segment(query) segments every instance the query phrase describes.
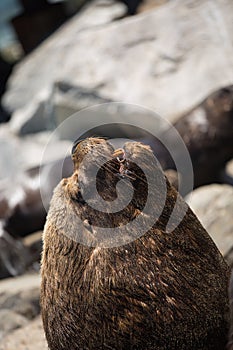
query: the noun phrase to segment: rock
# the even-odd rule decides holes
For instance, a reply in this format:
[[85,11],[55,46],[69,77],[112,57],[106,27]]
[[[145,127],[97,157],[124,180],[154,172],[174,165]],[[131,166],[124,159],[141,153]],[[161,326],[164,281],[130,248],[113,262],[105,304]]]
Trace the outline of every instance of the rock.
[[34,318],[38,315],[40,311],[39,298],[40,292],[38,287],[23,291],[16,293],[14,293],[14,291],[9,292],[0,294],[0,310],[3,309],[7,309],[13,311],[29,320],[33,319]]
[[39,274],[28,274],[23,276],[4,280],[0,281],[0,337],[1,341],[0,350],[2,343],[2,338],[6,336],[10,332],[15,329],[23,327],[36,317],[39,315],[40,309],[39,301],[40,287],[40,281]]
[[6,279],[0,281],[0,289],[1,293],[6,293],[11,294],[13,290],[15,292],[13,293],[18,293],[28,291],[30,291],[36,288],[39,290],[40,286],[40,276],[41,275],[33,273],[35,274],[26,274],[22,276],[11,278]]
[[195,213],[212,238],[223,255],[226,256],[229,252],[233,246],[233,200],[232,202],[233,194],[233,187],[226,185],[218,185],[214,184],[212,185],[204,186],[199,188],[194,191],[188,200],[188,203]]
[[123,2],[127,7],[127,15],[133,15],[137,12],[138,8],[138,7],[142,2],[144,0],[121,0],[121,2]]
[[47,344],[45,340],[44,331],[43,333],[41,318],[37,317],[36,319],[28,324],[24,327],[11,333],[3,339],[0,345],[0,350],[11,350],[15,349],[20,350],[43,350],[47,349]]
[[233,3],[229,0],[198,1],[188,0],[170,1],[158,9],[116,22],[110,23],[115,16],[122,14],[123,6],[102,1],[93,2],[52,36],[34,52],[20,63],[14,71],[4,98],[4,106],[12,111],[25,106],[44,90],[50,91],[55,81],[66,81],[71,84],[90,89],[95,89],[99,95],[114,101],[122,100],[126,102],[142,105],[153,109],[161,115],[174,120],[175,116],[195,105],[212,91],[233,81],[233,50],[231,40],[231,34],[233,30]]
[[[0,183],[0,236],[6,232],[17,238],[24,237],[37,231],[42,230],[46,219],[46,215],[53,192],[54,189],[63,177],[68,177],[72,174],[73,166],[70,155],[56,161],[47,163],[42,166],[33,168],[19,174],[7,181]],[[57,150],[57,155],[60,156],[59,150]]]
[[15,137],[11,135],[10,137],[1,137],[1,134],[0,136],[0,147],[1,151],[0,156],[0,179],[6,178],[7,177],[13,175],[15,169],[18,165],[18,161],[16,157],[14,152],[16,147],[16,141]]
[[[53,102],[52,109],[53,107],[54,125],[57,126],[68,117],[77,112],[91,106],[105,103],[112,102],[110,99],[102,97],[103,96],[98,95],[94,89],[88,89],[77,86],[74,86],[64,81],[61,81],[54,84],[52,94],[53,98]],[[49,115],[46,116],[49,118]]]
[[160,6],[163,5],[169,1],[170,0],[143,0],[138,9],[138,13],[141,13],[146,11],[150,11],[155,8]]
[[2,107],[1,102],[1,98],[4,92],[5,92],[7,81],[11,73],[13,68],[13,64],[7,61],[2,54],[2,50],[1,48],[0,59],[0,123],[9,121],[10,117],[10,114]]
[[6,111],[5,110],[1,105],[1,102],[0,104],[0,123],[3,122],[8,122],[10,119],[11,115]]
[[[70,151],[72,143],[68,141],[56,140],[47,147],[46,146],[51,138],[51,132],[46,132],[37,134],[32,137],[19,137],[12,132],[7,124],[0,127],[0,180],[8,178],[14,179],[24,170],[38,166],[42,164],[56,160],[66,156]],[[7,186],[0,181],[0,188]],[[46,154],[44,152],[46,147]]]
[[[28,236],[25,240],[13,238],[9,233],[4,230],[0,230],[0,280],[9,277],[21,275],[27,271],[39,271],[42,247],[41,232],[40,233]],[[32,242],[28,243],[32,237],[30,236],[34,236]],[[3,221],[1,219],[0,224],[1,225]]]
[[77,86],[70,85],[64,81],[57,82],[53,85],[52,90],[49,95],[43,94],[33,100],[32,103],[24,108],[21,108],[14,113],[12,119],[9,124],[10,129],[15,133],[21,135],[21,136],[47,130],[53,129],[68,117],[77,112],[90,106],[110,102],[112,100],[99,96],[94,89],[87,89]]
[[49,120],[46,119],[46,99],[48,98],[48,94],[44,95],[43,93],[34,99],[32,103],[28,104],[25,108],[22,108],[16,111],[13,115],[10,122],[10,129],[15,133],[21,135],[26,135],[32,133],[37,133],[49,129]]
[[11,331],[26,325],[28,322],[26,318],[20,315],[13,311],[6,309],[1,309],[0,312],[0,340],[2,339],[4,335],[5,335]]
[[[5,231],[1,229],[0,234],[0,279],[19,275],[25,272],[29,264],[30,260],[30,253],[29,249],[25,247],[23,243],[19,239],[15,239],[11,236]],[[2,223],[0,220],[0,225]]]
[[[87,3],[88,0],[68,0],[70,1],[66,1],[64,4],[66,11],[66,12],[68,15],[72,15],[76,13],[85,3]],[[55,1],[56,3],[56,0]]]
[[[15,92],[14,104],[4,103],[8,110],[13,111],[28,104],[28,101],[32,101],[37,94],[41,92],[41,78],[45,82],[43,90],[48,92],[52,90],[47,88],[48,86],[52,86],[55,81],[60,80],[59,76],[62,70],[59,68],[60,73],[57,70],[58,66],[55,64],[56,58],[56,52],[53,47],[54,43],[50,44],[50,39],[55,38],[57,48],[61,46],[63,51],[64,40],[63,35],[66,39],[77,37],[82,32],[88,31],[92,26],[94,31],[95,29],[103,27],[115,18],[124,14],[125,12],[125,5],[109,0],[101,0],[90,3],[90,5],[85,7],[80,13],[75,16],[65,24],[54,34],[41,45],[43,46],[47,46],[47,56],[45,62],[42,63],[47,66],[45,75],[43,76],[39,75],[35,80],[35,75],[24,77],[27,81],[24,93],[28,96],[24,101],[20,101],[19,92],[17,86]],[[32,63],[30,62],[32,56],[37,55],[38,49],[29,56],[24,59],[23,62],[28,62],[29,66],[34,70],[40,68],[34,66],[34,58]],[[32,83],[35,88],[32,95],[29,90],[31,89],[30,84]],[[47,78],[52,83],[47,85]],[[31,100],[26,99],[31,95]],[[47,65],[48,62],[49,60],[51,64]],[[16,69],[15,74],[18,75]],[[65,43],[69,45],[68,42]],[[9,83],[11,85],[10,80]]]
[[[2,52],[1,51],[0,58],[0,99],[3,94],[4,93],[6,84],[9,77],[12,71],[13,65],[13,64],[7,61],[6,61],[5,57],[2,56]],[[2,122],[1,118],[0,121],[1,122]]]

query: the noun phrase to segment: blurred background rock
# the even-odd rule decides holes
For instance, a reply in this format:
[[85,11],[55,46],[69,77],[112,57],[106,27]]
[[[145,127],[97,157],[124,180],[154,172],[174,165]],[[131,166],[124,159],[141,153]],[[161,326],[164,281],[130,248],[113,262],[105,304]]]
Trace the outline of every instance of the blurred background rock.
[[[0,211],[10,216],[4,201],[5,192],[18,193],[18,184],[28,170],[36,180],[41,162],[53,162],[68,155],[73,140],[65,134],[46,150],[46,159],[43,153],[54,129],[70,115],[87,107],[102,103],[122,101],[127,103],[145,106],[173,123],[194,107],[215,90],[233,83],[233,4],[231,0],[198,1],[194,0],[146,0],[142,1],[86,0],[47,1],[43,0],[0,0],[0,151]],[[45,349],[45,343],[40,321],[38,304],[39,282],[38,270],[41,247],[41,231],[24,236],[13,235],[5,230],[7,219],[3,214],[0,218],[0,278],[21,275],[12,279],[5,279],[0,282],[0,313],[2,321],[0,335],[0,350],[13,349]],[[233,242],[232,189],[231,185],[212,184],[195,190],[189,203],[232,267],[233,261]],[[113,121],[120,112],[128,117],[128,108],[113,112]],[[232,160],[227,167],[229,178],[233,176]],[[143,113],[137,118],[146,118]],[[231,128],[233,132],[233,112]],[[29,339],[28,332],[34,335]]]

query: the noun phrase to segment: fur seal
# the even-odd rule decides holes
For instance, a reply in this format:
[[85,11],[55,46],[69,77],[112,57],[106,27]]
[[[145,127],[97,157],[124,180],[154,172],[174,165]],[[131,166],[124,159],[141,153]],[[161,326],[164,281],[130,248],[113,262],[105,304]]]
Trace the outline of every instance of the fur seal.
[[[194,188],[204,185],[212,183],[224,183],[233,184],[233,179],[226,175],[225,170],[227,162],[233,158],[233,85],[229,85],[215,91],[202,101],[201,103],[179,119],[179,120],[173,124],[183,139],[188,150],[192,161],[194,174]],[[167,136],[169,140],[169,131]]]
[[[192,211],[166,179],[160,167],[152,166],[154,157],[149,147],[136,142],[126,143],[121,151],[115,151],[105,139],[89,138],[75,145],[73,149],[74,174],[69,178],[63,179],[54,191],[44,231],[42,262],[41,305],[43,324],[48,344],[50,350],[105,350],[109,349],[118,350],[185,350],[189,349],[208,350],[224,349],[227,341],[229,316],[228,289],[229,269],[215,245]],[[146,168],[151,168],[157,179],[155,210],[161,206],[162,195],[159,181],[165,181],[167,192],[165,204],[159,218],[145,234],[127,244],[115,247],[105,248],[97,244],[95,227],[117,227],[124,225],[140,216],[147,200],[148,186],[145,175]],[[107,208],[116,196],[116,183],[125,176],[134,188],[132,199],[123,210],[113,213],[99,211],[90,206],[84,199],[84,194],[88,196],[90,187],[95,180],[99,195],[105,200]],[[173,232],[166,232],[166,226],[177,198],[179,198],[179,210],[187,212],[178,227],[174,227]],[[95,179],[91,177],[93,167],[97,167],[102,163]],[[78,240],[84,237],[89,244],[81,244]],[[77,225],[76,217],[79,217],[85,225]],[[80,164],[91,154],[83,168]],[[100,151],[95,153],[95,149],[100,147]],[[128,232],[134,237],[135,232]],[[106,163],[101,161],[106,157]]]

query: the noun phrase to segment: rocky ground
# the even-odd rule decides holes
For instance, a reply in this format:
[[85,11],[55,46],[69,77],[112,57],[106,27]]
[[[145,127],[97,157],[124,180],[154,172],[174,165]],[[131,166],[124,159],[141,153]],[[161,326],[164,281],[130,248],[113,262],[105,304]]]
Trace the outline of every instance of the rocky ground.
[[[0,187],[17,173],[45,162],[65,156],[71,147],[71,139],[64,133],[46,148],[46,158],[43,152],[50,139],[52,131],[64,120],[73,113],[89,106],[108,102],[123,101],[144,106],[153,110],[172,121],[179,115],[195,105],[214,89],[233,82],[233,49],[231,36],[233,29],[233,5],[230,0],[198,1],[187,0],[167,1],[159,1],[147,0],[140,8],[140,13],[134,17],[119,19],[126,12],[123,3],[107,0],[98,0],[90,3],[16,67],[3,100],[4,106],[14,115],[9,123],[0,126]],[[40,350],[47,349],[41,322],[39,304],[39,288],[40,280],[38,272],[27,272],[25,275],[0,281],[0,350]],[[212,184],[195,190],[187,199],[189,204],[211,236],[231,266],[233,266],[233,186]],[[41,241],[41,233],[23,240],[25,250]],[[228,173],[233,176],[233,160],[228,167]],[[113,110],[113,120],[119,111]],[[38,265],[33,269],[38,271]]]
[[44,350],[48,348],[45,340],[43,331],[42,326],[41,318],[39,315],[38,317],[34,319],[31,323],[11,333],[10,335],[6,336],[3,342],[0,346],[0,350],[10,350],[14,349],[23,350]]
[[29,274],[23,276],[4,280],[0,282],[0,349],[3,350],[17,349],[24,350],[34,349],[39,350],[46,349],[46,344],[42,328],[42,324],[40,315],[39,300],[39,291],[40,279],[38,274]]

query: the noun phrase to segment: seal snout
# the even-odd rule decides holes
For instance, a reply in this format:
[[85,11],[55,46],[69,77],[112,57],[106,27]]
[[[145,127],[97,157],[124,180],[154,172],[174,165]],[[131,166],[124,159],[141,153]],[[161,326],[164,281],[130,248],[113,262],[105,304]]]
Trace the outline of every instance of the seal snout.
[[115,150],[113,154],[112,153],[112,157],[117,159],[120,162],[124,162],[126,159],[126,157],[124,149],[120,148],[116,150]]

